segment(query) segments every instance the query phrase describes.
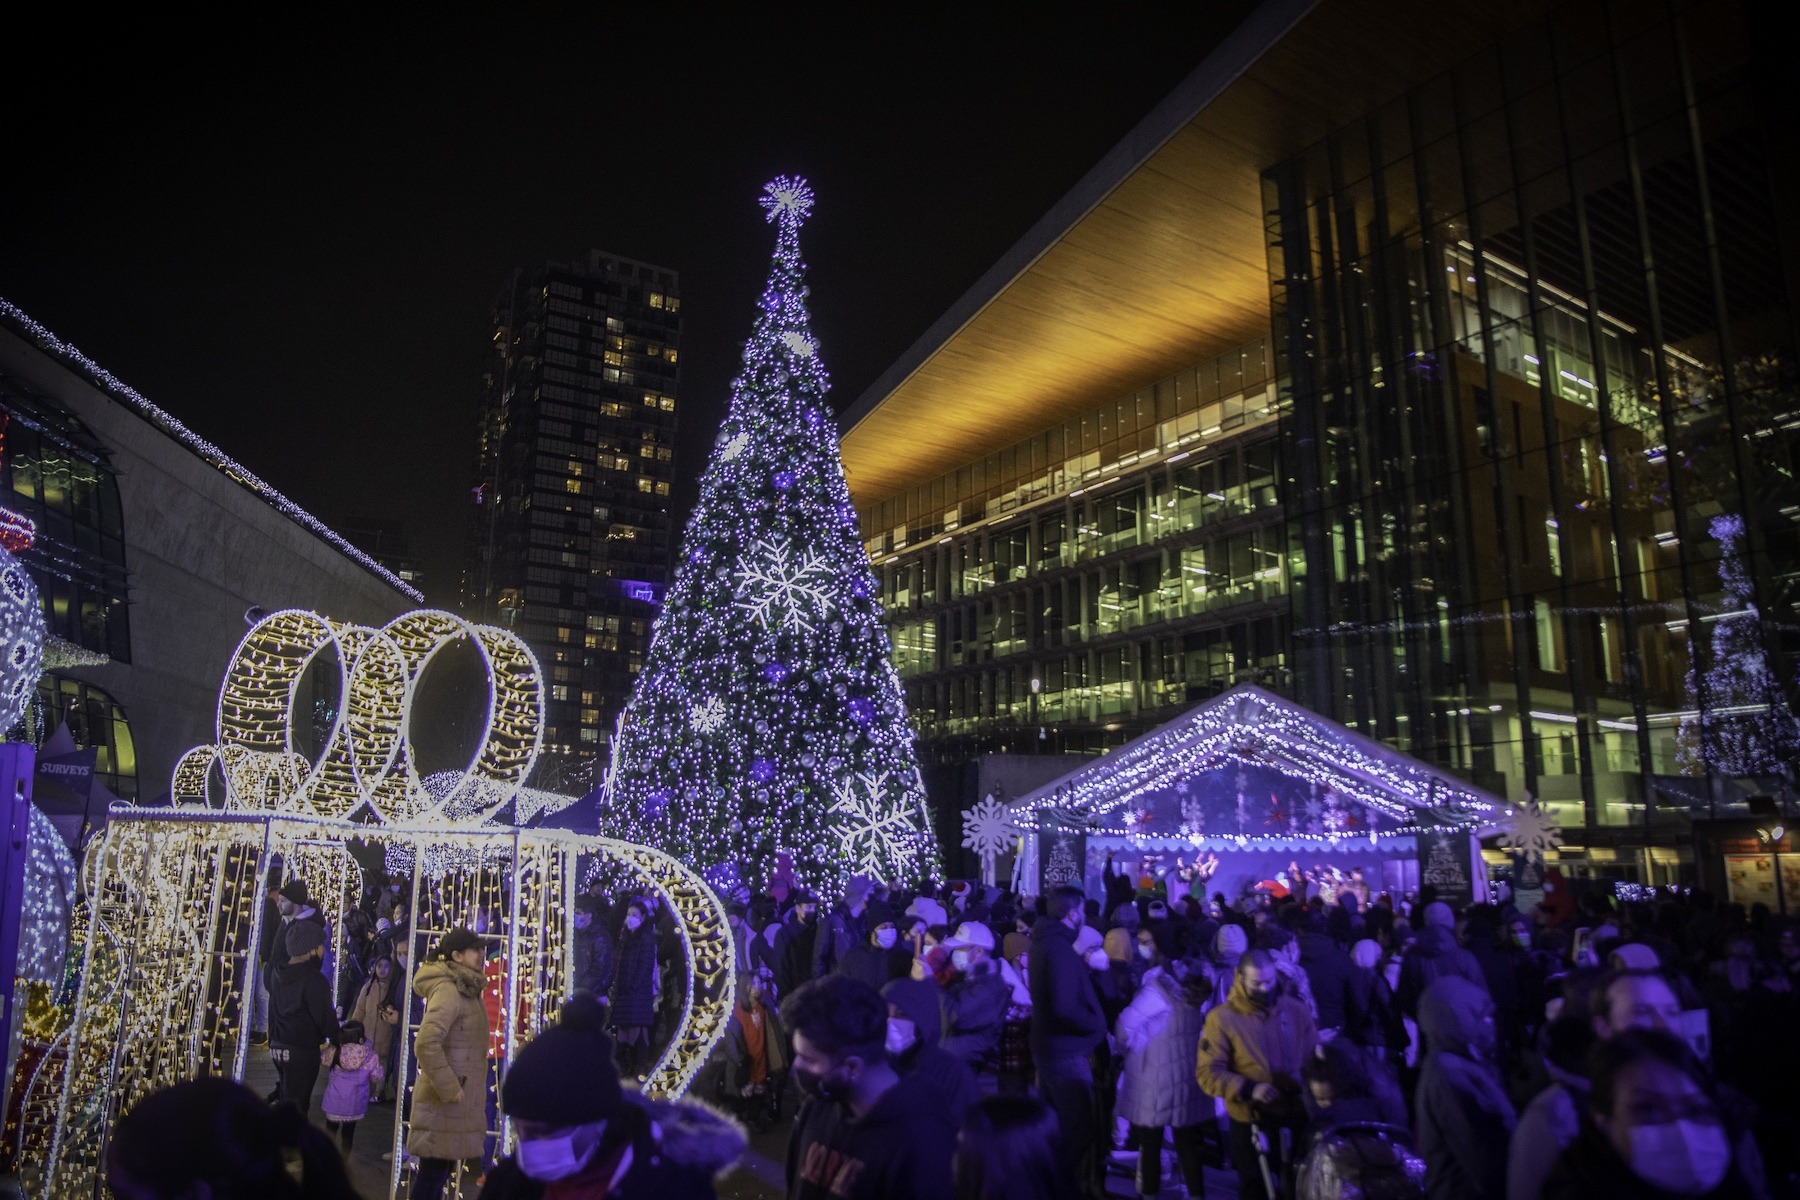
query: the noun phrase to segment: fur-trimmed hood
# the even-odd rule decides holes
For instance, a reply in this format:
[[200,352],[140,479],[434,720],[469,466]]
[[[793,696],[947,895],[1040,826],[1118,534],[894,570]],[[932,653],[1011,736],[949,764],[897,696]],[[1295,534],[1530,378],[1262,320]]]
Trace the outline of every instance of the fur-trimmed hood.
[[748,1136],[743,1126],[733,1118],[696,1100],[655,1100],[635,1091],[627,1091],[627,1099],[644,1110],[651,1123],[651,1135],[670,1162],[682,1168],[717,1174],[737,1162],[748,1146]]

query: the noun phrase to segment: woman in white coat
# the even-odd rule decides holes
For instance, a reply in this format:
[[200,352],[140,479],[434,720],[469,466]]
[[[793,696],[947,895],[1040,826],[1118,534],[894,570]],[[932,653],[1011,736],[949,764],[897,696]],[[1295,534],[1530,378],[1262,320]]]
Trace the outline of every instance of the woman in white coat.
[[1172,1129],[1178,1162],[1191,1196],[1204,1195],[1202,1164],[1203,1123],[1214,1116],[1213,1102],[1199,1087],[1195,1067],[1207,1003],[1211,995],[1211,980],[1202,963],[1179,959],[1148,971],[1139,991],[1117,1020],[1115,1033],[1124,1060],[1117,1114],[1131,1126],[1131,1141],[1139,1150],[1136,1187],[1140,1197],[1156,1197],[1161,1190],[1164,1129]]

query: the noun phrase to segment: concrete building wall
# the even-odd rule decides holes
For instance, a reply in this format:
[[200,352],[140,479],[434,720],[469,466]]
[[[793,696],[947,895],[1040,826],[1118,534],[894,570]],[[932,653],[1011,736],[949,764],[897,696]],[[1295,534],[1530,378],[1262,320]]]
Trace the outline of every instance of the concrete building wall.
[[338,618],[376,625],[416,606],[407,595],[280,511],[129,407],[7,328],[0,328],[0,369],[60,402],[107,446],[119,479],[130,578],[131,661],[65,672],[106,689],[126,711],[136,745],[140,794],[149,800],[165,793],[175,760],[190,747],[213,740],[218,690],[229,656],[247,630],[244,614],[250,607],[311,609]]

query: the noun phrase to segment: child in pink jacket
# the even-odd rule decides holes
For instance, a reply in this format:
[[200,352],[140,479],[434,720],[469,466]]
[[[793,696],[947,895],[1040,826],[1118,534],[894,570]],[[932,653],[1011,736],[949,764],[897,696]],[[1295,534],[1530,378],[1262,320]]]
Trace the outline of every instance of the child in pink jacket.
[[371,1092],[379,1088],[384,1078],[380,1056],[366,1039],[363,1025],[356,1020],[342,1023],[334,1053],[335,1060],[332,1064],[322,1102],[327,1127],[338,1136],[344,1155],[349,1155],[357,1123],[366,1115]]

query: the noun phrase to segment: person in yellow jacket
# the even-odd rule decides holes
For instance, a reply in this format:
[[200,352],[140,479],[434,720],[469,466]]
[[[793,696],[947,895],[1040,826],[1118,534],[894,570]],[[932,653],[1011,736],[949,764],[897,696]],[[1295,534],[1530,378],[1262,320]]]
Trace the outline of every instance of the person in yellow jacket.
[[1240,1200],[1263,1197],[1263,1183],[1250,1123],[1255,1122],[1268,1134],[1271,1171],[1283,1171],[1287,1165],[1281,1130],[1291,1130],[1289,1151],[1304,1118],[1299,1073],[1318,1042],[1314,1020],[1305,1003],[1283,992],[1277,963],[1266,950],[1249,950],[1239,959],[1228,998],[1208,1012],[1199,1044],[1196,1076],[1203,1091],[1225,1101],[1230,1122],[1229,1152],[1238,1175]]
[[485,1143],[487,1062],[490,1033],[488,1015],[482,999],[486,984],[482,939],[467,928],[453,928],[440,937],[429,960],[417,971],[412,988],[426,1003],[414,1038],[414,1054],[420,1071],[414,1089],[407,1149],[421,1161],[411,1194],[414,1200],[440,1200],[459,1162],[481,1159]]

